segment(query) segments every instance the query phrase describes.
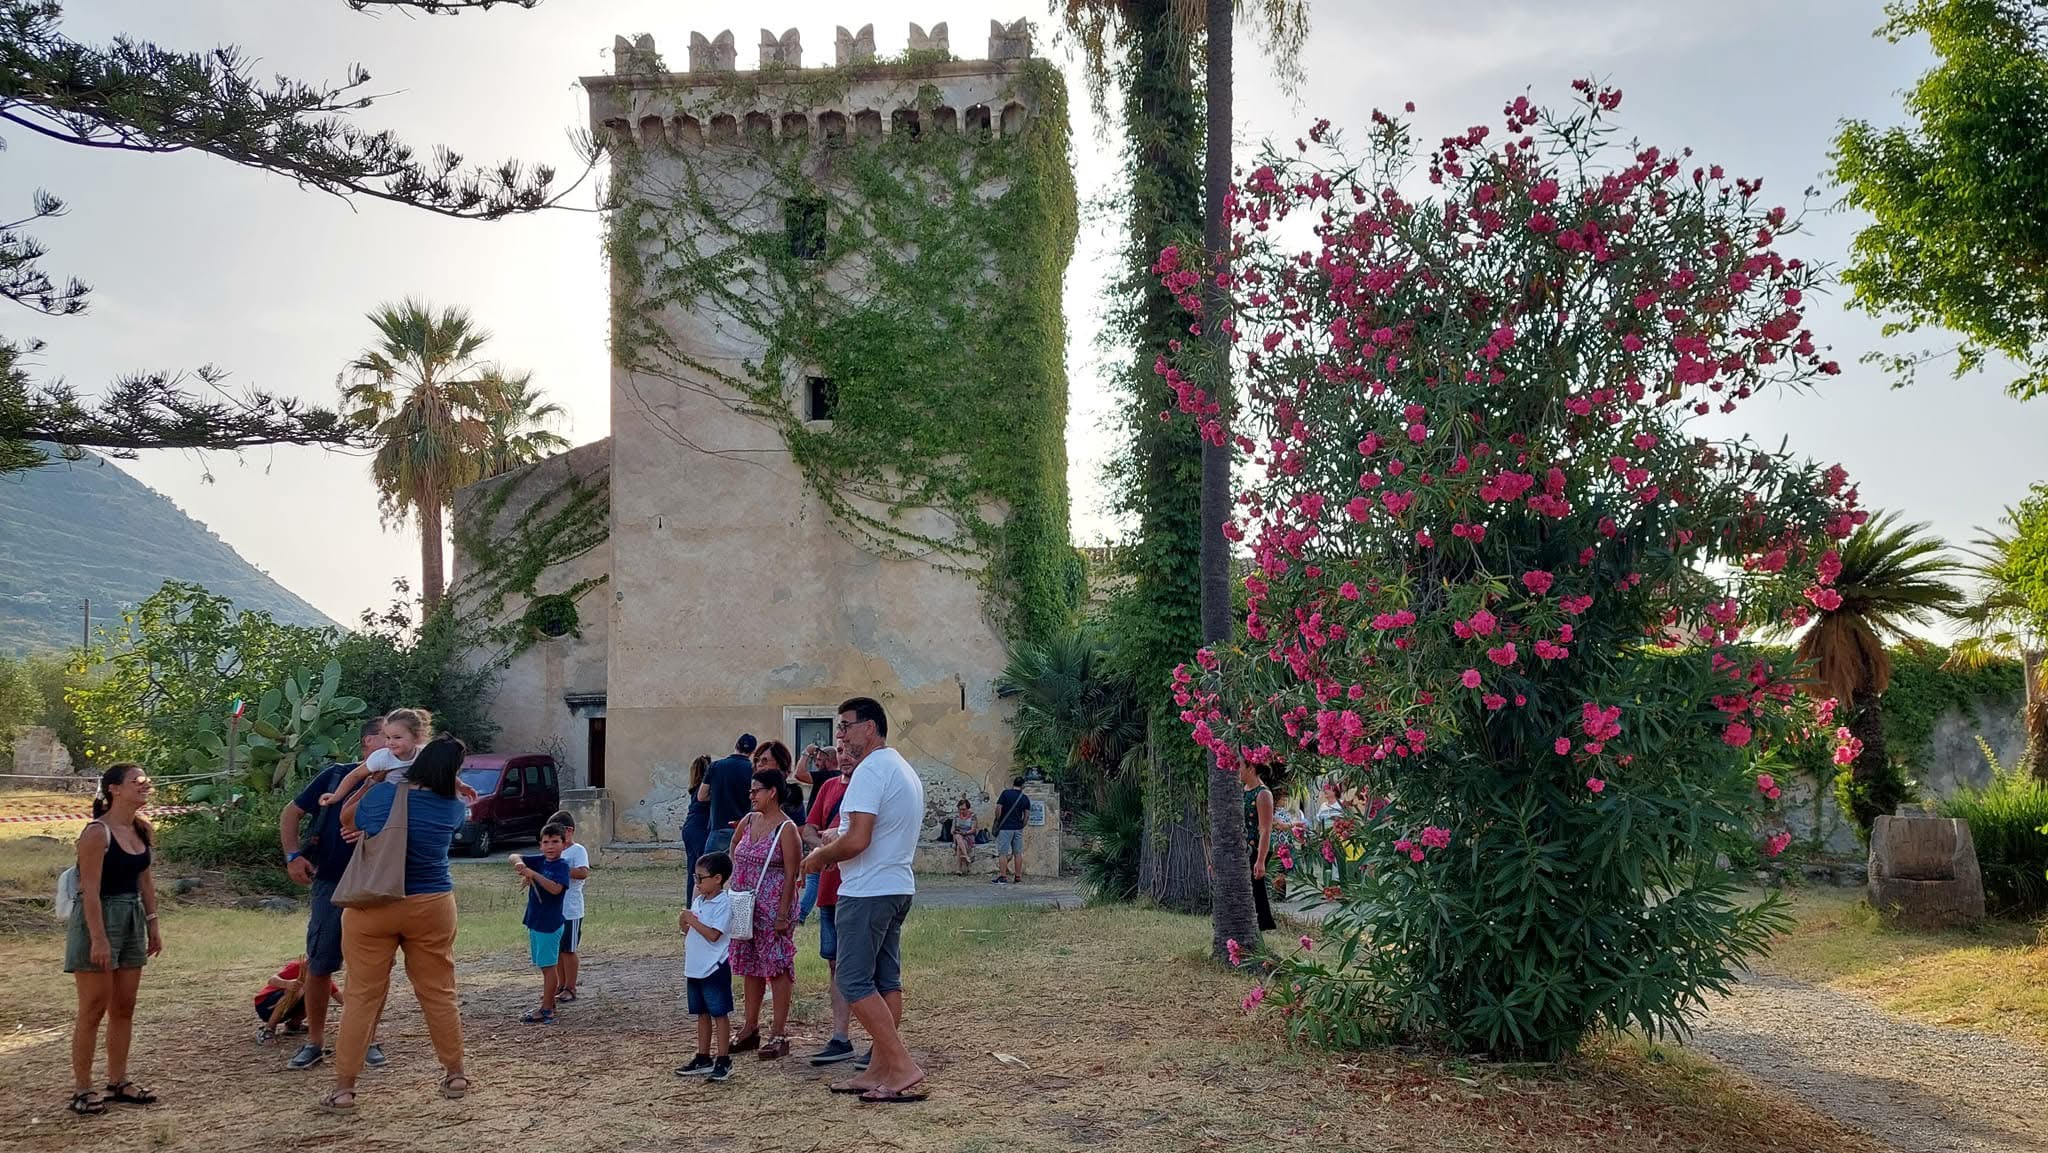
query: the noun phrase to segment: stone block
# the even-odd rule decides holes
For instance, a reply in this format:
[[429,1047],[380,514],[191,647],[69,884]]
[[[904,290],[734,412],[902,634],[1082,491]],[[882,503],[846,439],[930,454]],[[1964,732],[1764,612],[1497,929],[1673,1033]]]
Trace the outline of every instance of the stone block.
[[1981,873],[1967,822],[1959,819],[1916,815],[1878,817],[1872,829],[1868,861],[1868,899],[1885,918],[1918,927],[1941,927],[1976,923],[1985,917],[1985,900]]
[[700,32],[692,32],[689,50],[690,68],[692,72],[734,71],[736,67],[736,48],[734,34],[727,29],[714,38],[708,39]]
[[793,68],[801,67],[801,42],[799,30],[794,28],[788,29],[779,38],[767,28],[762,28],[761,34],[759,62],[762,69],[778,66]]
[[876,55],[875,46],[874,27],[871,23],[861,27],[858,33],[849,32],[844,26],[836,26],[835,56],[837,65],[843,67],[851,65],[873,63]]
[[614,838],[616,816],[615,807],[606,790],[601,788],[568,789],[561,793],[561,807],[572,815],[576,823],[576,834],[579,842],[587,846],[601,846],[609,844]]
[[992,61],[1020,60],[1030,58],[1032,54],[1031,30],[1027,19],[1020,19],[1007,26],[996,20],[991,20],[987,58]]
[[915,22],[909,24],[908,48],[913,52],[937,52],[950,54],[948,23],[941,21],[933,26],[928,33]]

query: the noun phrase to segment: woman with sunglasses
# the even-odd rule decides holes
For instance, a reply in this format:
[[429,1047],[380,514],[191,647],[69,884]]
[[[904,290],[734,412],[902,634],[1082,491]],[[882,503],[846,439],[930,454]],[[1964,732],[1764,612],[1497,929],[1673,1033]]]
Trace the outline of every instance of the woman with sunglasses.
[[[68,917],[64,969],[75,976],[78,1005],[72,1040],[74,1094],[68,1108],[78,1115],[104,1114],[109,1103],[150,1105],[157,1096],[128,1079],[127,1068],[140,976],[147,957],[159,955],[162,950],[154,885],[151,826],[141,813],[153,786],[141,765],[120,762],[106,769],[92,803],[93,819],[77,839],[78,899]],[[93,1087],[92,1069],[99,1028],[103,1018],[108,1081],[103,1092]]]
[[[732,849],[733,888],[754,894],[752,939],[733,939],[730,952],[731,971],[744,979],[744,1021],[730,1048],[733,1053],[758,1048],[763,1061],[784,1057],[790,1051],[786,1031],[794,984],[794,903],[800,888],[801,843],[798,828],[782,810],[787,779],[772,767],[754,772],[750,789],[751,812],[740,821]],[[764,1044],[758,1033],[763,993],[772,988],[774,1000],[772,1032]]]

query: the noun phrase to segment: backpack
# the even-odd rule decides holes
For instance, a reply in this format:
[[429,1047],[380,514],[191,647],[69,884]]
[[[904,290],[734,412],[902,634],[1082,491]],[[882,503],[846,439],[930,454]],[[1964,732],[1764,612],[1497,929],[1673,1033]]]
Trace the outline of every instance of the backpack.
[[54,915],[60,919],[68,919],[80,899],[80,877],[76,862],[59,873],[53,905]]

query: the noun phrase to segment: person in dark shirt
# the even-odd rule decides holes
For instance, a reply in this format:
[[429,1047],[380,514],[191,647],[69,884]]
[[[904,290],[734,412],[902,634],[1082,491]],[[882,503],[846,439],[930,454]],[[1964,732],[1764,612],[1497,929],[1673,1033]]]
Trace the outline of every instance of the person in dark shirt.
[[[341,909],[331,904],[331,897],[352,858],[355,845],[341,836],[340,816],[347,797],[323,808],[319,797],[336,790],[356,765],[336,764],[317,774],[281,812],[279,831],[286,869],[293,881],[310,886],[310,908],[306,936],[307,972],[313,977],[328,978],[343,969]],[[308,1070],[323,1061],[330,981],[307,980],[305,994],[305,1041],[287,1062],[287,1069]],[[386,745],[380,716],[364,720],[359,734],[363,761]],[[373,1038],[365,1056],[365,1064],[375,1069],[386,1064],[386,1056]],[[301,823],[309,816],[313,817],[307,840],[301,840]]]
[[560,947],[565,924],[564,903],[571,876],[571,864],[561,857],[568,843],[563,827],[551,823],[543,828],[540,837],[541,854],[511,855],[510,861],[528,892],[523,924],[529,929],[530,959],[542,973],[543,995],[541,1006],[521,1016],[522,1023],[553,1024],[556,1019],[556,1003],[559,986]]
[[992,883],[1022,884],[1022,836],[1033,806],[1023,789],[1025,778],[1020,775],[1013,778],[1012,787],[1003,791],[997,799],[997,811],[994,823],[998,857],[998,872]]
[[754,769],[751,756],[758,743],[752,733],[743,733],[736,742],[734,753],[713,762],[707,769],[704,782],[699,791],[699,799],[709,805],[708,832],[705,844],[705,852],[729,852],[735,824],[753,810],[749,797]]

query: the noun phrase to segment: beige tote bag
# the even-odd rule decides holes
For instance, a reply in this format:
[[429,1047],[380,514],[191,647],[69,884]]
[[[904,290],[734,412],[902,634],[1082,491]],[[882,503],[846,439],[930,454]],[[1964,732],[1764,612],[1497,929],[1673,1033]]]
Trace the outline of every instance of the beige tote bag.
[[405,896],[405,875],[408,827],[408,798],[414,787],[409,784],[398,787],[387,822],[378,833],[361,838],[356,844],[352,858],[330,900],[333,905],[343,908],[360,908],[380,906],[400,900]]

